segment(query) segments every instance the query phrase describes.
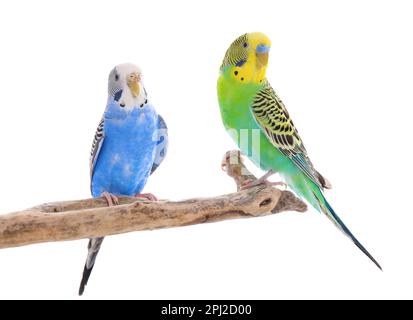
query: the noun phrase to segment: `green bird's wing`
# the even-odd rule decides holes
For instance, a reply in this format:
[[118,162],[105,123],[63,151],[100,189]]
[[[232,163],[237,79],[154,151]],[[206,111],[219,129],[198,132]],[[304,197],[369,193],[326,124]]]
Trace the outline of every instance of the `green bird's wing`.
[[267,80],[265,80],[264,86],[255,96],[251,106],[252,113],[258,124],[272,144],[286,156],[292,160],[311,180],[321,188],[331,188],[330,183],[320,173],[316,171],[308,156],[303,143],[282,101],[277,95]]

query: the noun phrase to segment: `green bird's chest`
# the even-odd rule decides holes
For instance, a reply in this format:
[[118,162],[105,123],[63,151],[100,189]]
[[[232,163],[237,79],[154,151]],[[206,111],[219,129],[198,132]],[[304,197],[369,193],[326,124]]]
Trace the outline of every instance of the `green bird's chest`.
[[222,119],[224,125],[227,130],[232,129],[259,129],[250,111],[250,105],[256,93],[259,89],[259,86],[248,84],[242,85],[230,79],[226,79],[222,74],[218,80],[217,88],[218,90],[218,97]]
[[253,84],[240,84],[227,78],[223,74],[218,80],[217,89],[221,115],[224,126],[231,137],[241,150],[243,154],[247,155],[257,166],[264,170],[275,169],[278,171],[285,165],[285,156],[278,151],[267,138],[257,123],[250,109],[251,103],[262,86]]

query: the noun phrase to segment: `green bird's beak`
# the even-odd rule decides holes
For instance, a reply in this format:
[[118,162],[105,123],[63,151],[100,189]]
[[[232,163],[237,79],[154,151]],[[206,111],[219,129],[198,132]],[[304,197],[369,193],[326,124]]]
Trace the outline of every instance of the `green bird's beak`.
[[268,63],[269,52],[270,48],[269,46],[262,44],[261,44],[257,46],[256,51],[257,63],[258,67],[266,67]]

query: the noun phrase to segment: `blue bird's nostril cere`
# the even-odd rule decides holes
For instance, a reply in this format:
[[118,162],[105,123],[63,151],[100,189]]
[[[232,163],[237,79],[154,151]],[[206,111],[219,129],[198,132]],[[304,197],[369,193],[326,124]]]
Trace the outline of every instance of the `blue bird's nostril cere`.
[[265,53],[269,52],[270,47],[266,45],[262,44],[258,44],[260,45],[257,45],[256,50],[257,53]]

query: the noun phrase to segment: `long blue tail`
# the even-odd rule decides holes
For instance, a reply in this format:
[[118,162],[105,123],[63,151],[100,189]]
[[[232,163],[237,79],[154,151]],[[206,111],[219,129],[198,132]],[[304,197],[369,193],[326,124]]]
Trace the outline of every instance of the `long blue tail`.
[[318,202],[321,208],[324,213],[345,235],[351,239],[354,243],[365,255],[371,259],[380,270],[382,270],[380,265],[375,259],[364,247],[356,238],[337,215],[331,206],[327,201],[324,196],[320,190],[320,197],[313,193]]

